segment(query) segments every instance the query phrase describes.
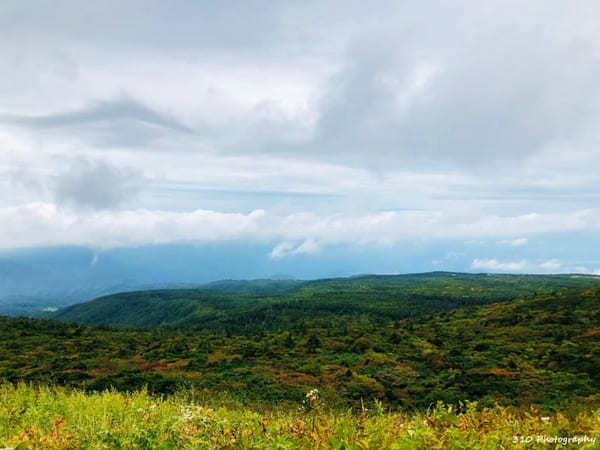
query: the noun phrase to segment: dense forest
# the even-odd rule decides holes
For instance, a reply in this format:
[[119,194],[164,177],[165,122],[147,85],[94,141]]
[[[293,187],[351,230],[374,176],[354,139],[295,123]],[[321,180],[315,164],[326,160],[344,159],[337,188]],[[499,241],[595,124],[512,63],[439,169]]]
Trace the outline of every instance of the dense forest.
[[600,285],[600,277],[571,275],[502,275],[435,272],[415,275],[369,276],[309,281],[278,280],[230,281],[215,282],[198,289],[162,290],[131,292],[102,297],[95,300],[62,309],[47,317],[95,325],[118,325],[153,328],[158,326],[180,330],[206,330],[236,334],[262,331],[285,331],[308,321],[314,326],[326,326],[332,321],[349,322],[367,318],[377,324],[467,306],[490,303],[554,292],[561,289]]
[[565,276],[495,276],[440,273],[399,277],[361,277],[339,280],[252,285],[228,282],[200,291],[151,291],[110,296],[59,312],[57,317],[92,322],[113,322],[118,325],[97,325],[27,318],[0,318],[0,379],[11,382],[25,381],[102,391],[112,388],[128,392],[146,387],[151,393],[170,394],[186,389],[206,398],[224,393],[245,405],[297,405],[311,388],[317,388],[330,406],[358,409],[377,400],[387,408],[424,410],[439,401],[452,405],[469,399],[482,405],[535,406],[545,411],[585,408],[600,402],[600,288],[597,277]]

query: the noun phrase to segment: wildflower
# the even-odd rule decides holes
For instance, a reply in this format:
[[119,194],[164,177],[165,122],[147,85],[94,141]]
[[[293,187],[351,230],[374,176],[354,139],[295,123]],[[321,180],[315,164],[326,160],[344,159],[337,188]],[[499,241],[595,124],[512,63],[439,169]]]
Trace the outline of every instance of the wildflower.
[[300,409],[305,412],[317,410],[321,405],[320,395],[318,389],[312,389],[305,395],[305,398],[302,402]]
[[318,389],[311,389],[306,395],[306,399],[311,403],[313,403],[317,401],[319,397],[319,393]]
[[182,407],[180,410],[182,414],[181,416],[181,420],[185,422],[191,421],[194,417],[194,414],[191,408],[187,407]]
[[546,416],[545,417],[541,417],[541,419],[544,423],[548,423],[550,421],[550,417]]

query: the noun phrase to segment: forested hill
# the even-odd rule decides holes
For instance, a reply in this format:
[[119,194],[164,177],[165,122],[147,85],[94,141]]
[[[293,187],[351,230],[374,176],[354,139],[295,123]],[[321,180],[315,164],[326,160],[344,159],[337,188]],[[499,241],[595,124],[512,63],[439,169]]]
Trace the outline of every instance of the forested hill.
[[585,408],[600,401],[600,287],[583,287],[485,305],[460,308],[431,315],[380,322],[361,316],[351,320],[329,320],[305,319],[302,325],[283,331],[258,331],[253,334],[231,334],[219,332],[159,329],[143,330],[91,326],[47,320],[0,317],[0,380],[50,383],[96,390],[111,388],[130,391],[147,386],[151,392],[170,393],[185,387],[193,387],[200,393],[226,392],[240,400],[281,403],[287,401],[298,404],[310,389],[318,387],[329,404],[361,406],[361,401],[381,400],[391,406],[426,408],[439,400],[451,403],[467,400],[479,400],[481,405],[524,405],[535,404],[547,409],[572,407]]
[[149,327],[164,326],[182,329],[203,329],[232,332],[253,332],[257,330],[284,330],[296,326],[307,320],[325,323],[332,320],[352,320],[360,316],[384,321],[412,317],[465,306],[484,304],[553,292],[563,289],[600,285],[600,277],[579,275],[501,275],[434,272],[422,274],[385,276],[367,276],[309,281],[277,280],[231,281],[216,282],[199,289],[141,291],[111,295],[60,310],[51,317],[56,319],[97,325],[102,324]]

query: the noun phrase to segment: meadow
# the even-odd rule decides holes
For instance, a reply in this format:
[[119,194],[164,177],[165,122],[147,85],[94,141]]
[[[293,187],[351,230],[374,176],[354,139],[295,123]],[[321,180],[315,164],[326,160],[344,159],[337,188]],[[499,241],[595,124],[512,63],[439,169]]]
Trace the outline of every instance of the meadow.
[[567,445],[583,449],[597,448],[595,438],[600,430],[600,409],[583,412],[571,417],[560,413],[544,416],[534,408],[522,410],[501,407],[479,408],[476,403],[461,403],[456,407],[438,404],[422,412],[388,412],[378,401],[358,412],[330,409],[317,394],[310,392],[296,410],[253,410],[229,400],[225,396],[209,399],[198,397],[192,391],[166,397],[151,396],[147,392],[123,393],[112,391],[88,394],[61,388],[34,387],[21,384],[0,386],[0,447],[19,449],[67,449],[72,448],[109,449],[262,449],[461,449],[562,448],[563,444],[552,439],[572,439]]

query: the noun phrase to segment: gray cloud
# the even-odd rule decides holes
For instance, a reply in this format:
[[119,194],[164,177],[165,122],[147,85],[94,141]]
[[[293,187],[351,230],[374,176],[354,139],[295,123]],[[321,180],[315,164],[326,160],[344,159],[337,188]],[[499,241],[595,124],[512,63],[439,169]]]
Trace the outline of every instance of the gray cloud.
[[[559,145],[582,149],[597,155],[598,141],[597,125],[600,119],[600,34],[597,28],[590,26],[584,7],[566,12],[555,2],[530,2],[524,11],[517,11],[511,3],[489,3],[439,4],[427,10],[412,3],[381,23],[377,31],[368,27],[349,41],[342,68],[330,80],[317,106],[317,121],[314,135],[308,143],[302,143],[302,150],[352,164],[388,167],[483,169],[513,168],[527,159]],[[598,7],[587,5],[598,13]]]
[[[144,82],[160,83],[143,70],[144,64],[157,59],[175,67],[194,69],[177,94],[182,104],[199,95],[197,104],[183,111],[175,98],[170,100],[174,115],[166,115],[128,99],[95,103],[86,109],[49,115],[12,116],[3,119],[35,129],[74,127],[95,146],[150,146],[169,132],[191,132],[177,117],[185,117],[199,136],[179,143],[181,148],[196,148],[201,141],[217,152],[229,154],[263,153],[335,161],[345,164],[386,168],[454,168],[479,171],[485,167],[509,169],[556,146],[571,146],[597,155],[597,124],[600,119],[600,35],[591,18],[600,11],[597,3],[584,1],[566,11],[560,2],[533,1],[524,6],[519,2],[436,2],[426,5],[420,2],[378,2],[375,7],[359,2],[331,2],[326,5],[298,2],[275,5],[257,1],[233,5],[186,2],[108,2],[85,4],[63,1],[24,10],[17,2],[7,3],[0,14],[0,23],[7,34],[29,51],[19,58],[35,57],[45,48],[52,48],[58,59],[71,61],[70,77],[81,77],[101,61],[117,75],[135,75]],[[229,114],[221,118],[211,112],[214,104],[231,94],[207,84],[188,86],[207,64],[218,72],[237,74],[240,84],[255,70],[274,70],[284,78],[295,70],[315,74],[320,67],[337,67],[332,76],[316,76],[315,96],[306,99],[306,112],[292,117],[279,105],[289,100],[281,92],[276,98],[258,99],[250,109],[231,103]],[[120,85],[126,92],[137,87]],[[204,116],[214,119],[206,126]],[[200,95],[204,89],[214,97]]]
[[35,128],[46,128],[74,126],[103,121],[126,120],[133,120],[182,132],[190,132],[191,130],[174,119],[159,113],[130,99],[123,99],[115,101],[101,101],[79,110],[68,112],[37,116],[4,116],[0,118],[5,122]]
[[104,161],[92,161],[81,159],[73,162],[69,168],[56,177],[54,188],[54,192],[57,203],[85,209],[113,209],[132,202],[137,194],[141,180],[141,175],[130,169],[120,169]]
[[0,115],[0,123],[8,124],[23,127],[40,132],[49,131],[60,134],[66,132],[83,137],[95,145],[103,147],[130,146],[136,147],[149,144],[153,141],[169,133],[184,134],[193,134],[192,130],[169,115],[160,113],[129,98],[123,98],[113,101],[97,101],[85,108],[64,112],[34,116]]
[[[77,42],[69,43],[68,48],[89,47],[94,51],[93,57],[106,51],[116,55],[130,54],[141,55],[146,54],[182,57],[194,61],[208,57],[226,62],[232,57],[246,59],[259,57],[265,60],[277,56],[304,53],[301,49],[309,45],[310,40],[302,38],[311,31],[303,32],[299,27],[292,29],[288,26],[289,20],[298,9],[298,5],[271,4],[261,1],[201,3],[185,0],[169,2],[133,0],[126,3],[114,0],[98,2],[83,3],[72,0],[60,0],[52,3],[36,2],[35,8],[16,1],[9,0],[0,5],[0,25],[6,38],[12,42],[30,42],[34,39],[36,48],[55,49],[76,38]],[[128,64],[135,64],[136,59],[128,60]]]

